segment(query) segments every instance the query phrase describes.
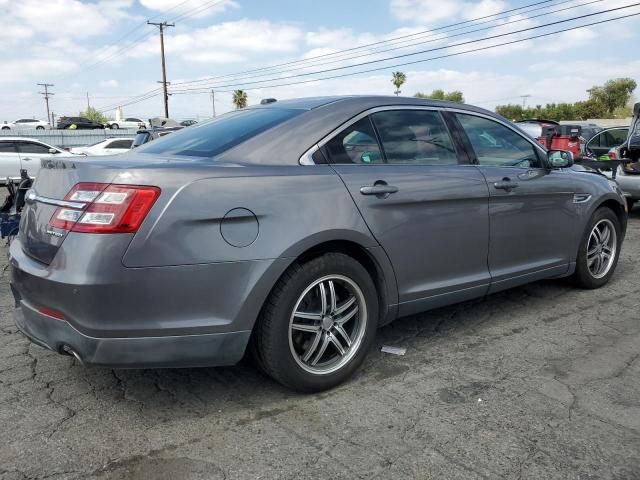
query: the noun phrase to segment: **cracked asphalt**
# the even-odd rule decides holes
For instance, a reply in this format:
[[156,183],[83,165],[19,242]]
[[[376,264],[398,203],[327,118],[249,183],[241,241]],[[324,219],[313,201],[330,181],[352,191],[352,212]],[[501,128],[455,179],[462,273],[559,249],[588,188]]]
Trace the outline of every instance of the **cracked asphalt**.
[[[577,290],[561,281],[541,282],[478,300],[400,320],[378,332],[378,345],[354,379],[339,388],[319,395],[294,395],[263,376],[247,362],[231,368],[119,371],[84,368],[71,358],[57,355],[29,343],[14,327],[6,272],[0,279],[0,477],[4,479],[246,479],[304,478],[563,479],[640,479],[640,208],[634,209],[616,275],[608,286],[598,291]],[[384,344],[408,348],[405,356],[384,355],[378,348]]]

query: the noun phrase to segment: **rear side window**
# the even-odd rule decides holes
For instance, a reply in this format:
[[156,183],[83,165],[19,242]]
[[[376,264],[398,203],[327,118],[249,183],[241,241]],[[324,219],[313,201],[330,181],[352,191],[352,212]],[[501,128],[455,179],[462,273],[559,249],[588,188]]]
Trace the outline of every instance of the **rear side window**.
[[456,115],[467,135],[476,156],[478,164],[489,166],[504,166],[526,168],[542,168],[542,163],[533,145],[523,137],[507,127],[495,121],[471,115],[461,114]]
[[18,142],[18,148],[20,153],[27,154],[49,154],[49,148],[41,144],[28,142]]
[[164,138],[152,142],[140,149],[145,153],[205,157],[213,157],[243,142],[300,114],[303,110],[296,110],[272,108],[250,109],[227,114],[208,122],[199,124],[179,131]]
[[5,142],[0,142],[0,153],[17,153],[14,142],[4,141]]
[[323,151],[330,163],[337,164],[367,164],[384,163],[374,129],[368,116],[351,125],[327,142],[323,148]]

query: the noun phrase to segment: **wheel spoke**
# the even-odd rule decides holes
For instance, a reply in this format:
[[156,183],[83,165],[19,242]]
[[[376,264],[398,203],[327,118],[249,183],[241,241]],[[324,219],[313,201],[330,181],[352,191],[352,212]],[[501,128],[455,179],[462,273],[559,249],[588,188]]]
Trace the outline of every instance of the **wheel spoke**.
[[336,337],[329,333],[327,337],[329,340],[334,346],[340,355],[343,356],[347,353]]
[[320,313],[305,312],[299,311],[294,312],[294,316],[302,319],[315,320],[322,320],[322,314]]
[[321,359],[325,352],[330,341],[329,336],[330,335],[324,334],[323,337],[320,347],[317,352],[317,353],[311,362],[311,365],[316,365],[320,359]]
[[318,347],[319,343],[323,336],[322,332],[319,329],[313,339],[312,343],[305,353],[301,360],[304,362],[308,362]]
[[607,227],[605,227],[602,232],[601,237],[601,243],[603,244],[607,244],[609,241],[611,234],[610,229]]
[[352,342],[348,334],[341,325],[337,325],[334,327],[337,333],[341,336],[345,343],[347,347],[347,348],[351,347]]
[[358,311],[358,306],[357,303],[354,307],[342,316],[342,317],[335,319],[336,324],[340,325],[341,326],[345,324],[348,321],[355,316]]
[[352,296],[338,307],[336,309],[334,312],[335,317],[336,316],[340,315],[348,309],[355,303],[356,303],[356,299],[355,296]]
[[321,327],[318,325],[306,324],[296,323],[292,323],[291,328],[295,330],[314,333],[319,331]]
[[326,289],[324,283],[320,283],[319,286],[320,295],[321,303],[321,312],[323,316],[327,314],[328,312],[327,298]]
[[328,282],[329,287],[330,305],[329,309],[330,308],[329,312],[332,313],[336,311],[336,305],[337,299],[334,284],[334,282],[330,280]]

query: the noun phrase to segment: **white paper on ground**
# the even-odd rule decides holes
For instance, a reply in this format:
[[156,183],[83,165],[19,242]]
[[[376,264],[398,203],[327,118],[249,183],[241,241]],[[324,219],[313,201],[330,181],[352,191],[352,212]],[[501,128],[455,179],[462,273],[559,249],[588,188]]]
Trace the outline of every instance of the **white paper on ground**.
[[404,356],[406,353],[406,348],[401,347],[397,347],[384,345],[381,349],[382,352],[391,354],[395,355]]

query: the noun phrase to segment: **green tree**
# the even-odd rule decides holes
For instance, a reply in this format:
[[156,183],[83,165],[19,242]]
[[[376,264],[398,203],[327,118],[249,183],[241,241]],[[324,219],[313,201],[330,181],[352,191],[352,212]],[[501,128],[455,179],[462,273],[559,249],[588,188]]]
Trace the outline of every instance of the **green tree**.
[[397,97],[401,92],[400,87],[405,83],[407,79],[406,75],[402,72],[401,71],[397,71],[392,73],[392,81],[391,79],[392,84],[396,87],[395,94]]
[[89,119],[89,120],[104,124],[105,123],[110,120],[106,115],[92,107],[88,107],[86,111],[79,112],[79,116]]
[[444,90],[440,89],[434,89],[431,94],[426,94],[421,92],[417,92],[413,97],[420,98],[425,98],[437,100],[443,100],[455,102],[460,103],[464,103],[464,96],[462,92],[458,91],[445,92]]
[[235,90],[232,97],[232,101],[237,109],[241,109],[246,107],[247,105],[247,101],[248,97],[246,92],[242,90]]
[[619,78],[607,81],[603,86],[595,86],[588,91],[591,99],[601,104],[605,107],[607,113],[612,116],[617,109],[624,108],[628,103],[637,85],[636,81],[630,78]]

